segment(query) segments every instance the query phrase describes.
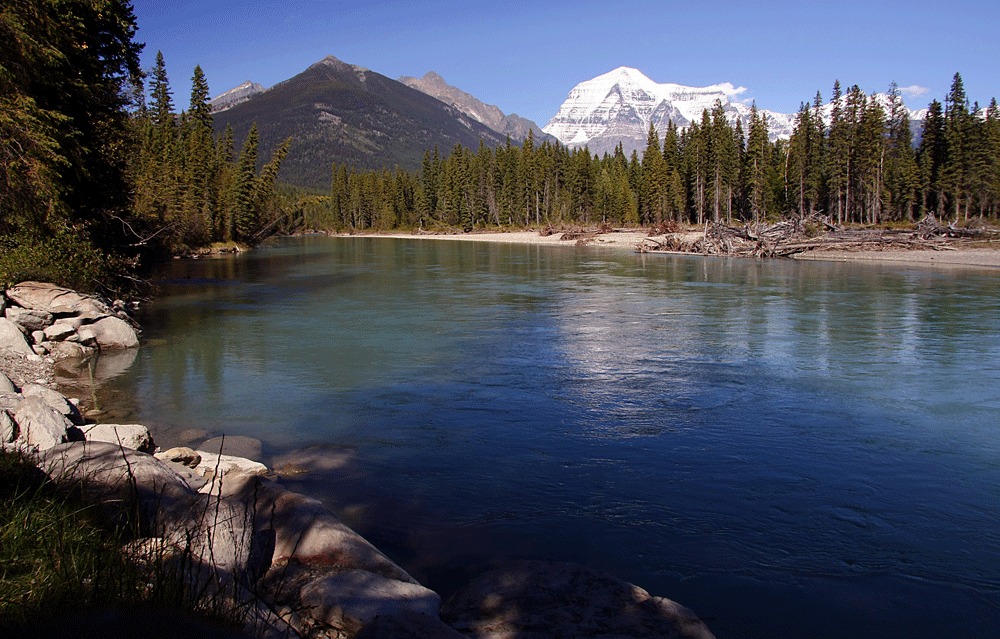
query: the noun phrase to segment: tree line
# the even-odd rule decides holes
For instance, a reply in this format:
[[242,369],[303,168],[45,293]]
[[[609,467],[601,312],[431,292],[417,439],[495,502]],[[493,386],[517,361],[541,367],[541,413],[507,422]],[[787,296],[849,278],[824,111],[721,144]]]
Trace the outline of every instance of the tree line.
[[200,65],[194,68],[189,107],[176,115],[162,52],[158,52],[149,83],[149,102],[141,100],[132,119],[134,135],[139,144],[131,169],[133,192],[133,213],[140,228],[135,229],[136,237],[145,242],[157,237],[157,245],[173,253],[189,250],[220,242],[235,242],[252,245],[265,238],[283,216],[274,197],[278,170],[290,147],[290,139],[281,144],[258,172],[259,133],[256,124],[252,126],[237,155],[231,127],[220,135],[214,133],[208,85]]
[[492,149],[482,144],[474,151],[457,145],[445,156],[436,148],[425,153],[421,170],[357,171],[345,165],[334,165],[329,197],[301,198],[293,208],[297,221],[309,228],[351,230],[452,227],[465,229],[570,224],[654,225],[663,223],[754,222],[819,215],[835,223],[875,224],[909,222],[931,213],[944,218],[967,221],[970,217],[996,218],[1000,207],[1000,111],[994,98],[986,109],[968,103],[960,74],[956,74],[943,105],[936,100],[930,104],[915,145],[909,115],[894,85],[886,96],[867,95],[855,85],[843,92],[838,81],[833,87],[832,112],[825,115],[821,95],[800,107],[790,139],[771,141],[767,116],[752,106],[746,132],[739,118],[731,123],[720,101],[683,130],[670,121],[662,134],[650,125],[645,153],[626,156],[621,146],[602,157],[547,141],[537,144],[531,135],[520,145],[508,144]]
[[200,68],[195,68],[189,109],[175,113],[162,55],[158,55],[150,82],[150,101],[146,101],[145,78],[139,59],[143,45],[135,41],[136,19],[128,0],[6,0],[0,4],[0,285],[26,279],[45,279],[84,289],[111,288],[127,282],[142,257],[147,264],[161,257],[219,242],[255,244],[285,219],[274,198],[276,177],[289,144],[282,145],[259,171],[257,130],[251,131],[237,154],[231,131],[218,136],[213,132],[208,87]]

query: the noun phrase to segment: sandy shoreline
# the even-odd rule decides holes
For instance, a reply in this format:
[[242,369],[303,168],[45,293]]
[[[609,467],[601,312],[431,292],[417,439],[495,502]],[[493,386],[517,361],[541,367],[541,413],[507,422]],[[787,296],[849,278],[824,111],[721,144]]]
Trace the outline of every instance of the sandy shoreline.
[[[792,259],[845,262],[872,262],[952,268],[1000,268],[1000,247],[995,248],[960,248],[952,250],[915,250],[853,251],[819,250],[807,252],[797,255]],[[512,232],[492,232],[461,234],[424,234],[402,233],[370,234],[374,236],[409,239],[471,241],[576,247],[576,240],[562,240],[559,232],[545,237],[534,231],[516,231]],[[648,236],[646,232],[637,230],[602,234],[596,236],[586,245],[632,251]]]

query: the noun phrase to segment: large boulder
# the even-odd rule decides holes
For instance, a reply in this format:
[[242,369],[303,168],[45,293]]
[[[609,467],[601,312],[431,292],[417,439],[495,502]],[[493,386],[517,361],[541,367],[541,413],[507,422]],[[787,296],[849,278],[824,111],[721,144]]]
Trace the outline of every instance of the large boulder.
[[17,435],[17,427],[7,410],[0,409],[0,443],[9,443],[14,441]]
[[16,393],[17,390],[12,381],[2,372],[0,372],[0,393]]
[[360,570],[348,570],[337,574],[324,576],[309,583],[301,589],[301,601],[311,617],[327,625],[350,632],[356,632],[379,616],[411,613],[436,617],[440,606],[440,597],[434,592],[418,584],[396,580]]
[[25,281],[7,290],[7,297],[25,309],[39,310],[56,315],[76,315],[82,313],[89,312],[101,315],[112,315],[113,311],[107,304],[93,296],[81,294],[75,291],[49,283],[42,282]]
[[220,454],[244,458],[259,462],[263,459],[263,446],[261,440],[246,436],[235,435],[233,436],[215,437],[207,440],[199,445],[200,449]]
[[[93,334],[99,349],[114,349],[135,347],[139,344],[138,335],[131,325],[119,318],[111,316],[103,318],[86,327]],[[79,330],[82,342],[84,329]]]
[[9,320],[20,326],[25,332],[30,333],[34,331],[42,331],[52,323],[53,319],[52,315],[46,311],[13,307],[9,307],[4,312],[4,316]]
[[160,536],[165,523],[162,513],[167,511],[184,512],[184,506],[196,494],[184,480],[166,464],[147,454],[105,442],[85,441],[57,445],[46,451],[40,466],[53,480],[79,485],[90,500],[108,509],[111,516],[126,517],[138,512],[144,532]]
[[13,418],[18,427],[20,440],[41,450],[50,449],[61,443],[77,439],[78,432],[69,420],[50,406],[41,397],[33,396],[24,399],[18,406]]
[[660,637],[668,639],[714,639],[714,635],[692,611],[671,600],[652,596],[641,588],[582,566],[538,561],[516,562],[483,575],[449,599],[442,611],[442,618],[457,630],[475,639],[560,639],[624,637]]
[[85,423],[77,407],[66,399],[67,398],[57,391],[42,385],[33,383],[28,383],[23,386],[20,393],[25,397],[38,397],[48,405],[73,423],[79,425]]
[[319,502],[303,495],[287,491],[268,479],[258,476],[238,475],[216,487],[214,493],[221,497],[241,500],[248,505],[248,511],[255,513],[255,526],[258,531],[272,531],[274,541],[273,562],[280,567],[296,564],[314,570],[329,569],[343,570],[356,569],[377,574],[387,578],[417,584],[412,577],[361,536],[344,524]]
[[31,348],[22,332],[15,323],[5,318],[0,318],[0,349],[9,351],[20,354],[26,357],[34,357],[35,353]]
[[194,472],[206,478],[214,478],[219,479],[233,474],[242,475],[266,475],[269,471],[264,464],[245,458],[228,455],[221,455],[202,450],[198,450],[201,460],[194,469]]
[[127,448],[150,454],[155,452],[155,445],[152,437],[147,427],[139,424],[95,424],[82,426],[81,429],[87,441],[99,441],[123,446]]

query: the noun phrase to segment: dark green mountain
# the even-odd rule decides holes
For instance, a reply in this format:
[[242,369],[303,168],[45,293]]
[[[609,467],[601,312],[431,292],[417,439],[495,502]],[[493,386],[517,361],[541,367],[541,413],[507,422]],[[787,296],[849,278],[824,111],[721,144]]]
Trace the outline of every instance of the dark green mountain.
[[437,146],[444,155],[457,143],[475,150],[481,139],[490,147],[505,143],[505,137],[441,101],[373,71],[347,64],[331,56],[314,64],[303,72],[226,110],[213,114],[215,126],[220,133],[228,124],[233,127],[238,148],[254,121],[258,124],[260,136],[260,156],[264,161],[285,138],[292,138],[291,150],[281,167],[280,180],[299,186],[328,189],[331,179],[331,168],[334,163],[349,163],[361,169],[395,168],[418,169],[425,151]]

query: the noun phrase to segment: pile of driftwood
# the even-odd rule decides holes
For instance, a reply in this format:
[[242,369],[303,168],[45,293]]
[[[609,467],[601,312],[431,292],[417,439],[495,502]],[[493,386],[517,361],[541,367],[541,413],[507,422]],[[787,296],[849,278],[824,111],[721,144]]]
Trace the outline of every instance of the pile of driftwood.
[[575,241],[579,246],[593,241],[598,235],[615,232],[615,229],[609,224],[605,223],[595,228],[573,227],[561,230],[557,230],[550,225],[539,231],[539,235],[543,237],[551,236],[556,233],[561,233],[559,241]]
[[1000,230],[983,227],[970,228],[960,227],[953,223],[942,225],[932,215],[928,215],[913,228],[907,229],[884,228],[844,228],[834,225],[827,219],[817,217],[782,221],[771,225],[755,224],[737,228],[718,223],[707,224],[702,234],[666,233],[663,238],[647,237],[636,247],[639,252],[657,251],[752,257],[788,257],[808,251],[836,250],[847,251],[888,250],[953,250],[964,241],[987,241],[1000,238]]

